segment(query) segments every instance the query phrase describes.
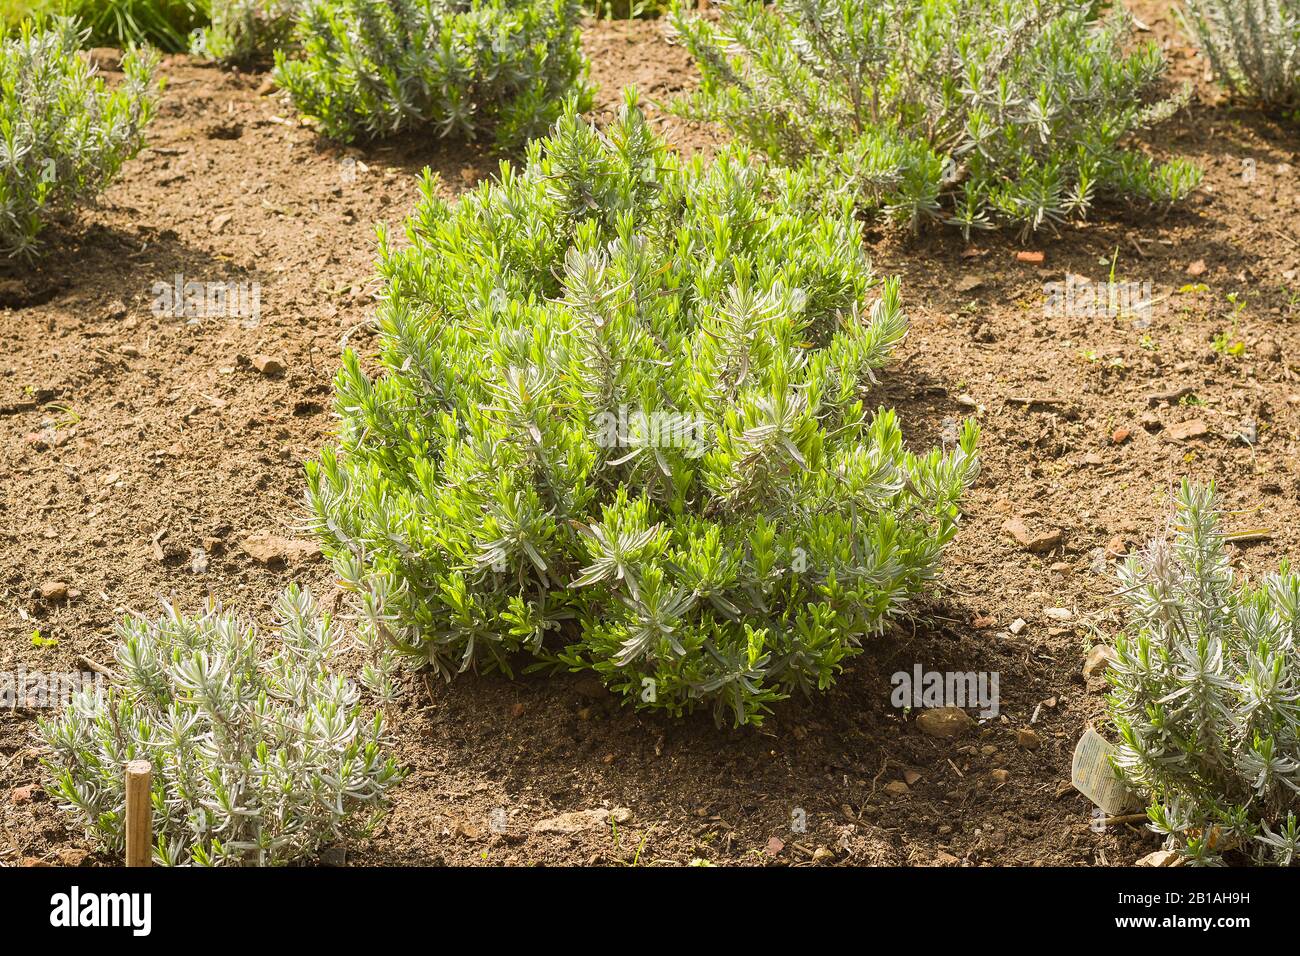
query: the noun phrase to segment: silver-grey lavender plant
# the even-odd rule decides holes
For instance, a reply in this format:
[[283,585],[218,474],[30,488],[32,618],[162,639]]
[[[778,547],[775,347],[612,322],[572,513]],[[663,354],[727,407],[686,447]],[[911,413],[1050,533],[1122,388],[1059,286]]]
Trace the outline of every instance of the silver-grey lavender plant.
[[115,676],[103,700],[89,690],[76,695],[61,718],[39,722],[39,733],[50,752],[45,761],[53,776],[50,792],[109,852],[120,852],[124,844],[124,763],[145,758],[153,764],[154,860],[161,865],[275,865],[301,858],[327,843],[347,841],[367,832],[385,811],[385,792],[402,774],[383,750],[383,714],[364,715],[358,687],[332,669],[344,645],[342,634],[307,592],[291,586],[275,604],[278,641],[269,641],[252,625],[210,604],[196,617],[183,616],[168,605],[157,621],[131,617],[120,624]]
[[589,66],[581,51],[578,26],[582,7],[572,0],[310,0],[304,0],[296,16],[293,54],[276,50],[276,79],[301,113],[316,120],[325,136],[342,141],[380,137],[419,128],[472,139],[489,130],[500,148],[512,148],[546,132],[572,97],[583,110],[591,104],[591,91],[586,81]]
[[1185,0],[1186,10],[1184,18],[1202,51],[1206,55],[1219,82],[1237,96],[1256,99],[1269,106],[1281,108],[1300,108],[1300,0]]
[[1121,593],[1128,609],[1128,629],[1117,641],[1118,660],[1110,673],[1109,711],[1121,737],[1115,766],[1134,790],[1150,797],[1150,825],[1193,863],[1218,864],[1229,851],[1263,863],[1292,864],[1300,846],[1300,576],[1287,563],[1257,584],[1236,580],[1229,564],[1213,487],[1184,482],[1180,490],[1172,540],[1158,540],[1120,566]]
[[933,220],[970,232],[1011,223],[1026,233],[1086,215],[1101,198],[1169,205],[1183,199],[1200,183],[1201,171],[1181,158],[1159,163],[1133,145],[1133,135],[1169,117],[1185,99],[1181,95],[1162,101],[1153,96],[1166,64],[1154,43],[1131,44],[1131,19],[1120,6],[1101,19],[1089,0],[773,0],[719,0],[720,17],[697,17],[684,0],[674,0],[670,15],[671,32],[693,57],[702,74],[700,88],[673,108],[690,119],[721,121],[736,135],[782,163],[810,163],[824,175],[828,190],[851,191],[863,210],[918,228]]
[[196,54],[210,57],[224,64],[241,65],[271,63],[275,50],[286,48],[291,44],[295,16],[304,4],[304,0],[211,0],[211,26],[196,32],[191,49]]
[[39,248],[38,235],[51,220],[94,198],[115,178],[123,163],[142,147],[144,129],[155,113],[157,95],[152,80],[158,61],[157,52],[129,50],[122,59],[123,82],[113,90],[77,52],[87,36],[72,19],[55,19],[42,28],[27,20],[17,36],[0,39],[0,256],[31,258]]

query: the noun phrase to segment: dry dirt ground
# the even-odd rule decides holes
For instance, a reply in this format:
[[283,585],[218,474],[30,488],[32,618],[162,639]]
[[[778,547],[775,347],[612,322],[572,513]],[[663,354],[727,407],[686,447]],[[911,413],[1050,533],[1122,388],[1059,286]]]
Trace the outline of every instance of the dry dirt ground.
[[[463,677],[448,687],[413,676],[389,714],[397,757],[411,770],[385,825],[346,857],[352,865],[621,863],[1014,865],[1128,864],[1156,847],[1155,837],[1129,825],[1092,832],[1089,803],[1068,785],[1071,749],[1086,725],[1101,718],[1102,698],[1080,675],[1089,646],[1115,633],[1105,559],[1163,528],[1169,490],[1182,474],[1217,479],[1238,527],[1270,528],[1268,539],[1238,548],[1238,564],[1257,573],[1300,551],[1300,486],[1293,469],[1300,425],[1300,174],[1298,129],[1219,101],[1164,3],[1133,4],[1197,97],[1149,141],[1155,153],[1187,155],[1206,166],[1206,187],[1184,208],[1164,216],[1138,209],[1108,208],[1091,224],[1017,243],[1015,236],[871,235],[877,271],[902,274],[913,330],[877,398],[900,409],[913,448],[940,442],[962,416],[980,420],[984,468],[935,595],[849,666],[830,694],[783,704],[763,730],[717,731],[707,715],[679,722],[634,714],[582,679]],[[181,57],[167,61],[168,88],[150,142],[96,209],[51,235],[52,252],[38,269],[0,274],[0,671],[68,671],[111,658],[112,623],[127,610],[153,612],[162,598],[192,609],[208,597],[255,615],[292,579],[333,601],[331,574],[305,547],[268,566],[243,547],[259,533],[302,542],[302,464],[331,437],[330,382],[343,343],[371,351],[373,222],[398,223],[414,201],[416,172],[429,164],[452,196],[494,172],[496,159],[471,146],[412,139],[344,151],[320,142],[256,76],[224,73]],[[0,864],[102,861],[43,793],[32,733],[38,710],[20,707],[0,713]],[[1002,714],[961,741],[934,740],[890,704],[891,673],[925,669],[999,672]],[[656,100],[690,87],[693,68],[653,22],[589,24],[585,38],[604,116],[628,81]],[[154,317],[155,285],[176,278],[260,284],[261,320]],[[1073,275],[1104,282],[1113,263],[1116,282],[1150,283],[1154,305],[1141,315],[1046,316],[1044,287]],[[537,822],[573,811],[616,808],[627,822],[564,833],[536,833]],[[720,134],[657,117],[680,149],[708,148]],[[1031,553],[1004,528],[1017,518],[1046,548]],[[66,599],[41,596],[56,581],[71,589]],[[489,823],[503,809],[504,834]]]

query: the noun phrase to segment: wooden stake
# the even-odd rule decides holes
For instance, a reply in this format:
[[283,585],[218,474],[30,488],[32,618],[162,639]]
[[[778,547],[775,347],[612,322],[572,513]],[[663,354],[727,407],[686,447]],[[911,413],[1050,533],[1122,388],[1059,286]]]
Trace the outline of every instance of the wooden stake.
[[126,765],[125,795],[126,799],[126,867],[151,867],[153,842],[151,792],[151,764],[145,760],[133,760]]

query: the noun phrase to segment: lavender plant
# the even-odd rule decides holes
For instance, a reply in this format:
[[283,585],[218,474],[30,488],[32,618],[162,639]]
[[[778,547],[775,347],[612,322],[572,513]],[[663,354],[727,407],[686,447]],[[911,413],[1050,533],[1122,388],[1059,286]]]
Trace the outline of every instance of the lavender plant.
[[670,12],[672,35],[694,56],[703,78],[697,92],[676,102],[674,109],[690,119],[720,121],[739,137],[781,162],[807,163],[820,172],[826,188],[851,189],[863,209],[917,229],[928,220],[954,224],[968,239],[972,231],[1013,223],[1025,233],[1087,214],[1101,198],[1134,199],[1166,205],[1182,199],[1200,182],[1200,171],[1184,160],[1159,163],[1128,145],[1131,135],[1169,116],[1184,99],[1149,102],[1148,93],[1165,68],[1155,43],[1140,44],[1127,53],[1130,18],[1121,10],[1101,21],[1089,0],[774,0],[722,0],[720,20],[692,16],[679,1]]
[[[89,34],[89,45],[122,48],[147,45],[166,52],[178,52],[187,49],[190,33],[208,20],[209,0],[16,0],[20,9],[26,7],[33,16],[60,15],[75,19]],[[0,20],[4,19],[7,9],[15,5],[15,0],[6,0],[0,12]]]
[[1156,541],[1121,565],[1121,593],[1128,610],[1128,629],[1117,641],[1118,661],[1110,672],[1109,712],[1121,737],[1115,765],[1135,791],[1150,796],[1150,824],[1193,863],[1218,864],[1231,852],[1265,863],[1292,864],[1300,845],[1300,576],[1286,563],[1256,584],[1237,580],[1229,566],[1213,487],[1184,482],[1178,495],[1173,539]]
[[548,667],[593,671],[637,706],[672,714],[709,707],[719,722],[759,723],[772,702],[793,692],[828,688],[843,664],[932,578],[939,555],[957,529],[959,497],[977,473],[975,425],[968,423],[949,452],[908,453],[894,412],[866,405],[875,374],[906,333],[899,284],[872,275],[851,201],[826,196],[807,173],[766,168],[740,146],[723,151],[713,165],[679,159],[654,135],[631,94],[615,122],[601,133],[568,110],[549,138],[531,144],[522,170],[504,163],[499,177],[448,206],[427,174],[403,245],[381,231],[382,375],[372,379],[349,352],[336,381],[341,440],[308,469],[310,506],[342,580],[361,595],[365,618],[394,645],[448,675],[471,668],[507,670],[521,650]]
[[156,109],[156,88],[151,84],[158,60],[156,53],[129,50],[123,59],[124,82],[112,91],[77,52],[85,37],[71,19],[53,19],[42,29],[27,20],[17,36],[0,41],[0,256],[30,258],[39,250],[39,235],[52,219],[65,215],[76,205],[91,201],[116,177],[123,163],[141,149],[144,129]]
[[545,131],[559,114],[567,97],[574,97],[585,110],[591,99],[585,80],[588,66],[580,50],[578,25],[581,9],[576,0],[400,0],[380,5],[367,0],[306,0],[294,35],[303,52],[296,60],[277,50],[276,77],[301,112],[319,121],[323,133],[338,140],[387,135],[406,129],[430,127],[441,136],[456,135],[471,138],[488,128],[502,147],[514,146]]
[[1185,0],[1185,20],[1201,50],[1209,60],[1217,79],[1235,95],[1259,101],[1269,106],[1292,109],[1300,107],[1300,0]]
[[211,25],[195,33],[191,51],[198,55],[207,56],[226,64],[252,65],[272,62],[276,50],[287,47],[291,40],[295,15],[303,5],[303,0],[212,0]]
[[346,841],[366,832],[382,816],[387,788],[400,778],[399,768],[383,752],[383,715],[365,716],[356,686],[333,670],[344,644],[339,630],[308,593],[291,586],[276,603],[277,636],[271,642],[254,627],[210,604],[198,617],[185,617],[169,606],[158,620],[128,619],[120,625],[116,675],[104,700],[87,690],[76,696],[60,719],[39,722],[39,732],[50,752],[46,762],[54,777],[50,792],[109,852],[120,852],[124,845],[124,763],[137,758],[153,763],[154,859],[160,865],[275,865],[299,859],[328,842]]

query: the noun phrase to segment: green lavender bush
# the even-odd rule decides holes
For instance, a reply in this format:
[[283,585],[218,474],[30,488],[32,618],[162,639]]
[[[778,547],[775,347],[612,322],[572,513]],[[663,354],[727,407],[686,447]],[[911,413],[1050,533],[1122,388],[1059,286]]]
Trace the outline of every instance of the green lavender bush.
[[908,453],[894,412],[866,405],[876,373],[907,330],[897,281],[872,276],[851,202],[824,195],[806,173],[765,168],[742,147],[724,150],[713,165],[680,159],[654,136],[631,94],[615,122],[602,134],[568,111],[548,139],[531,143],[522,170],[503,164],[499,178],[447,205],[428,174],[403,245],[381,232],[382,369],[372,378],[350,352],[336,381],[341,440],[308,468],[310,506],[341,580],[360,595],[368,626],[447,675],[470,668],[510,670],[512,655],[528,651],[548,667],[593,671],[637,706],[678,714],[707,706],[719,722],[759,723],[770,704],[796,690],[826,689],[848,658],[924,587],[958,522],[958,499],[977,472],[975,424],[953,429],[949,452]]
[[1081,0],[774,0],[722,0],[720,20],[693,17],[679,1],[670,14],[673,35],[692,54],[702,74],[701,87],[674,107],[690,119],[720,121],[740,138],[783,163],[813,162],[830,188],[851,189],[864,209],[915,228],[932,219],[959,227],[968,239],[972,230],[1013,223],[1025,233],[1085,215],[1104,197],[1168,204],[1182,199],[1199,183],[1201,172],[1182,159],[1160,164],[1127,143],[1132,134],[1169,116],[1182,100],[1149,101],[1148,93],[1166,67],[1155,43],[1140,44],[1127,53],[1130,19],[1121,11],[1099,21],[1094,3]]
[[154,52],[128,51],[123,59],[124,81],[112,91],[77,52],[85,38],[72,20],[56,18],[40,29],[29,20],[17,36],[0,41],[0,256],[28,258],[37,251],[39,235],[52,219],[65,215],[75,206],[92,200],[115,179],[123,163],[141,149],[144,129],[155,113],[157,96],[152,81],[158,58]]
[[1237,96],[1257,100],[1269,106],[1292,109],[1300,107],[1300,0],[1185,0],[1185,20],[1204,55],[1208,58],[1218,81]]
[[303,114],[318,121],[325,135],[343,141],[427,127],[440,134],[473,138],[488,129],[501,147],[512,147],[544,132],[560,113],[567,97],[576,97],[583,109],[591,102],[585,79],[588,67],[579,45],[580,6],[573,0],[396,0],[382,5],[365,0],[307,0],[294,33],[302,55],[292,59],[282,51],[276,53],[277,80]]
[[288,47],[291,42],[295,13],[303,6],[303,0],[212,0],[211,25],[196,33],[192,48],[194,54],[211,57],[223,63],[244,66],[271,63],[276,50]]
[[51,0],[10,0],[0,9],[0,35],[6,36],[20,32],[22,25],[26,20],[43,17],[51,14]]
[[668,5],[666,0],[586,0],[583,8],[598,20],[610,21],[617,20],[650,19],[658,17],[665,13]]
[[1212,865],[1235,853],[1258,861],[1290,865],[1300,849],[1300,584],[1300,576],[1287,564],[1255,583],[1237,580],[1230,567],[1213,487],[1184,483],[1179,493],[1173,539],[1156,541],[1121,565],[1120,581],[1129,627],[1117,642],[1118,662],[1110,672],[1109,710],[1121,738],[1115,765],[1135,791],[1149,796],[1151,826],[1192,862]]
[[0,5],[0,31],[9,26],[16,32],[26,17],[62,16],[75,19],[88,34],[87,45],[123,48],[146,44],[167,52],[180,52],[188,49],[191,32],[208,22],[209,0],[4,0]]
[[151,761],[155,859],[159,865],[275,865],[299,860],[327,843],[350,840],[365,833],[383,814],[386,790],[401,777],[398,767],[383,751],[383,715],[364,716],[356,685],[335,671],[338,655],[346,649],[342,634],[307,592],[291,587],[276,601],[276,639],[212,605],[193,618],[168,607],[156,621],[133,617],[120,624],[115,676],[102,700],[89,689],[76,694],[63,716],[39,724],[53,778],[51,793],[108,852],[124,850],[124,764],[137,758]]

